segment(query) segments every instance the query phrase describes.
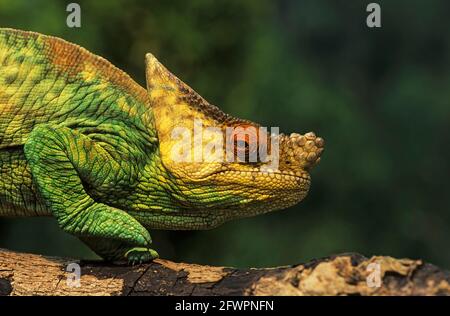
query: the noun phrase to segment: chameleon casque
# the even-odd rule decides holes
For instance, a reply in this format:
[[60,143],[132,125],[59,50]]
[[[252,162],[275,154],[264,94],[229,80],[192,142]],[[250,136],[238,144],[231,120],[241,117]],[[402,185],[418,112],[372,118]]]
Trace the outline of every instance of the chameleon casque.
[[[0,28],[0,216],[53,216],[65,232],[75,235],[104,259],[113,261],[126,259],[132,263],[150,261],[158,256],[157,252],[149,248],[152,241],[148,229],[196,230],[213,228],[231,219],[246,217],[284,208],[296,204],[306,196],[310,185],[309,169],[317,163],[323,150],[323,140],[313,133],[272,136],[268,134],[258,139],[256,147],[261,146],[261,139],[276,137],[279,142],[279,161],[276,169],[263,169],[268,162],[261,159],[254,161],[241,160],[230,162],[211,161],[175,162],[169,154],[175,142],[170,132],[179,125],[194,129],[194,118],[202,121],[203,126],[226,127],[260,127],[256,123],[230,116],[206,101],[193,90],[173,75],[150,54],[145,55],[147,91],[123,72],[104,59],[61,39],[32,32]],[[248,137],[236,143],[236,150],[247,154],[250,149]]]

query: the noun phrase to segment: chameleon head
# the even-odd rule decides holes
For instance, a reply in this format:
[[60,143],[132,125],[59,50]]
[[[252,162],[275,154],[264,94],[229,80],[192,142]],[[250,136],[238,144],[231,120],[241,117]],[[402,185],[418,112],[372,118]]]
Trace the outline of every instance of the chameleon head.
[[146,68],[147,86],[159,142],[159,152],[162,166],[176,184],[177,192],[173,192],[174,198],[187,209],[195,209],[202,211],[221,212],[223,220],[254,215],[288,207],[301,201],[307,194],[310,184],[309,170],[319,162],[324,145],[323,139],[310,132],[303,135],[294,133],[290,135],[277,134],[252,122],[236,118],[226,114],[206,101],[192,89],[172,74],[150,54],[146,55]]

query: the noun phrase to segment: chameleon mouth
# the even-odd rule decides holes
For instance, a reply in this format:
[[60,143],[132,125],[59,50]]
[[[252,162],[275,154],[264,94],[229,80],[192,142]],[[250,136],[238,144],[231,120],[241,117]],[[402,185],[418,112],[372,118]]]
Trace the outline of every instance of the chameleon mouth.
[[216,174],[241,175],[260,175],[281,180],[282,178],[292,180],[298,179],[309,180],[310,178],[309,174],[305,171],[299,171],[295,172],[291,171],[285,172],[277,170],[261,170],[258,168],[249,171],[237,170],[233,170],[223,171]]
[[293,188],[291,189],[305,188],[309,187],[311,180],[309,173],[303,170],[295,172],[291,171],[269,170],[261,170],[256,168],[248,171],[240,170],[229,170],[220,172],[215,174],[216,177],[227,179],[235,179],[240,185],[247,184],[247,186],[258,187],[259,180],[264,186],[268,185],[273,187],[273,189],[280,189]]

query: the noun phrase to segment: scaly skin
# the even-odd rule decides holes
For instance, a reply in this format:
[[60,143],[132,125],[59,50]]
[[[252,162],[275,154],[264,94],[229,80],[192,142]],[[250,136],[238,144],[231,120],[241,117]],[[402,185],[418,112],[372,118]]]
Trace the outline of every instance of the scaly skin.
[[[92,54],[80,47],[57,38],[29,32],[0,28],[0,216],[54,216],[63,230],[78,237],[99,255],[108,260],[128,259],[132,263],[153,260],[158,254],[150,248],[151,238],[147,229],[210,229],[230,219],[246,217],[288,207],[302,200],[308,192],[310,181],[308,170],[319,161],[324,141],[312,133],[279,135],[279,166],[275,169],[263,169],[270,164],[262,160],[229,162],[203,160],[198,162],[175,162],[170,153],[177,144],[172,135],[174,128],[182,126],[194,131],[194,119],[200,119],[204,127],[260,127],[255,123],[229,116],[207,102],[172,74],[149,53],[146,57],[147,90],[138,85],[126,74],[102,58]],[[237,146],[237,151],[249,152],[249,138]],[[274,136],[265,135],[257,142],[257,147],[269,142]],[[201,140],[200,144],[204,149],[207,141]]]

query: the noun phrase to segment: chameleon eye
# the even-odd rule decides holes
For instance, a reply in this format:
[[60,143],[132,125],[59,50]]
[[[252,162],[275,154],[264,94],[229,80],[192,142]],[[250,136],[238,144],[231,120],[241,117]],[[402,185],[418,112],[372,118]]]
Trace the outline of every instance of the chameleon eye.
[[235,149],[234,147],[235,153],[235,158],[237,158],[242,161],[242,160],[246,161],[248,160],[249,152],[249,147],[250,147],[249,143],[245,140],[236,140],[235,143]]
[[251,129],[246,129],[245,131],[241,131],[233,135],[234,151],[235,161],[242,162],[252,163],[253,162],[257,162],[258,150],[258,142],[257,133],[253,132],[253,134]]
[[237,140],[236,143],[236,147],[237,147],[239,151],[243,151],[248,152],[249,149],[249,145],[247,141]]

